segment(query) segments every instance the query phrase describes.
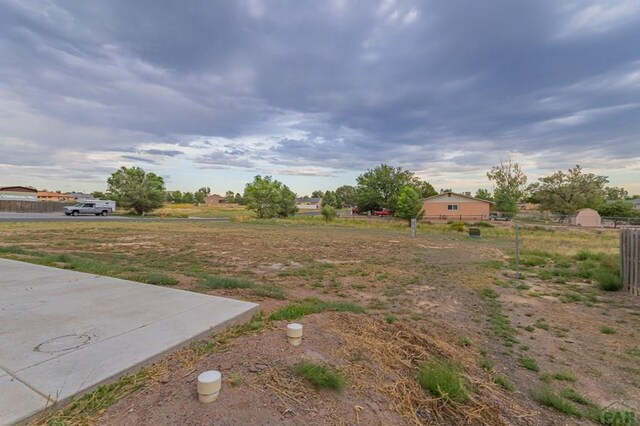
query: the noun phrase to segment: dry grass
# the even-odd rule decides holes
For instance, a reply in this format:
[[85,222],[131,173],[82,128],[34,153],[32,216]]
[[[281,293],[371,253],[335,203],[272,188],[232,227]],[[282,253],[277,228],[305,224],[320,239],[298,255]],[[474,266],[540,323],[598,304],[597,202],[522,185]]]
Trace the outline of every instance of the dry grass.
[[[352,361],[344,371],[348,381],[356,391],[366,394],[369,386],[389,397],[395,410],[412,424],[422,424],[426,423],[447,424],[475,423],[489,425],[503,425],[508,418],[514,419],[530,415],[505,395],[485,377],[471,373],[475,368],[475,360],[466,350],[450,343],[451,338],[431,332],[417,332],[404,325],[387,323],[374,319],[345,314],[336,314],[333,318],[332,327],[341,337],[344,343],[337,354],[346,360],[353,359],[352,354],[366,348],[365,359]],[[437,398],[424,391],[416,379],[421,364],[434,361],[455,362],[467,372],[462,375],[474,391],[470,393],[468,402],[462,403],[444,398]]]

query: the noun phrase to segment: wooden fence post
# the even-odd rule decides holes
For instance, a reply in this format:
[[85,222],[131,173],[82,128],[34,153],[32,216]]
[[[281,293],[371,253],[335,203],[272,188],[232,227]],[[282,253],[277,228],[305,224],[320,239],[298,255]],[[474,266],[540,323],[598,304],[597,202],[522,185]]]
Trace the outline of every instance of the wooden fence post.
[[620,229],[620,271],[623,290],[628,292],[636,296],[640,296],[640,229]]

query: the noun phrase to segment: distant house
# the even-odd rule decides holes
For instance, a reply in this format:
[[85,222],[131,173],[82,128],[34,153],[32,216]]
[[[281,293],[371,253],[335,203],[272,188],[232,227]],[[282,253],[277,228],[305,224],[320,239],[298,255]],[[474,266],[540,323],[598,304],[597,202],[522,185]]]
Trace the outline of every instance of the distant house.
[[575,215],[570,217],[570,224],[572,225],[586,227],[601,227],[601,217],[597,211],[589,208],[583,208],[585,209],[578,210]]
[[37,191],[37,197],[38,201],[43,201],[66,202],[73,202],[76,200],[75,196],[64,194],[58,192],[42,191]]
[[322,207],[322,199],[317,197],[302,197],[300,198],[296,198],[296,205],[299,210],[311,210],[318,209]]
[[79,192],[68,192],[63,195],[65,195],[73,198],[73,200],[79,201],[81,202],[87,200],[96,198],[91,195],[92,194],[87,194]]
[[37,201],[38,199],[37,195],[38,191],[34,187],[18,186],[8,186],[4,187],[0,187],[0,200],[28,201]]
[[636,211],[640,211],[640,198],[638,198],[630,200],[633,204]]
[[493,202],[476,198],[469,195],[465,195],[451,192],[445,192],[434,196],[423,199],[423,208],[425,212],[424,220],[488,220]]
[[216,194],[212,194],[204,198],[205,204],[207,206],[215,206],[226,203],[225,202],[225,198],[221,196]]

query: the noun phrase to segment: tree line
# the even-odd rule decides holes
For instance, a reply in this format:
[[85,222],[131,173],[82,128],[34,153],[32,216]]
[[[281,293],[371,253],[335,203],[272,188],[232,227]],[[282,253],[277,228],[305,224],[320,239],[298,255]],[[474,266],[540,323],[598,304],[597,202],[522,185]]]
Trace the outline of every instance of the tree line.
[[[519,202],[538,203],[539,209],[566,215],[587,207],[596,209],[604,216],[632,216],[636,214],[627,192],[623,188],[606,186],[609,182],[608,177],[584,172],[581,166],[577,165],[565,171],[560,170],[548,176],[540,177],[537,182],[527,185],[528,178],[519,164],[508,159],[488,170],[487,179],[495,185],[493,192],[483,188],[477,190],[474,197],[494,202],[494,210],[511,214],[517,212]],[[423,199],[438,194],[432,184],[417,177],[413,172],[397,167],[382,164],[363,173],[357,177],[355,186],[344,185],[333,191],[315,190],[308,198],[321,198],[325,217],[335,216],[335,210],[347,207],[363,212],[386,209],[393,212],[395,216],[407,219],[423,217]],[[121,167],[107,179],[108,189],[106,194],[98,193],[93,194],[114,199],[123,207],[140,214],[159,208],[166,202],[181,203],[202,203],[211,192],[210,187],[203,187],[194,192],[166,191],[163,178],[153,173],[148,173],[138,167]],[[255,211],[258,218],[287,217],[297,212],[296,195],[288,186],[269,176],[256,175],[251,183],[246,183],[243,194],[227,191],[225,197],[226,201],[245,205],[247,209]],[[448,188],[439,192],[451,192]]]

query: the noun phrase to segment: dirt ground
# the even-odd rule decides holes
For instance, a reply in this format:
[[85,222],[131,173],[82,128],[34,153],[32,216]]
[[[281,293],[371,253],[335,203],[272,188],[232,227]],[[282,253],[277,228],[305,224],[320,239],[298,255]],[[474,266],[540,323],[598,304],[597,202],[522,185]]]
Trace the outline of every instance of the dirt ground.
[[[603,292],[584,282],[553,283],[526,271],[518,281],[507,266],[512,256],[512,236],[488,229],[482,239],[471,239],[444,226],[420,231],[417,238],[410,238],[405,228],[320,226],[303,223],[155,223],[0,224],[0,256],[39,262],[43,255],[69,255],[94,262],[77,268],[96,268],[104,264],[118,267],[105,273],[129,279],[149,271],[161,271],[179,282],[174,287],[259,302],[265,315],[305,297],[352,302],[366,309],[365,314],[324,312],[297,319],[306,328],[302,346],[289,346],[284,335],[285,321],[266,322],[265,327],[239,336],[188,365],[167,357],[163,374],[106,409],[91,413],[90,421],[97,424],[200,424],[233,425],[256,424],[541,424],[591,424],[586,418],[571,417],[539,404],[531,394],[542,385],[558,392],[570,386],[601,407],[613,406],[640,412],[640,301],[619,293]],[[462,367],[473,394],[467,404],[442,402],[422,390],[414,379],[422,362],[443,358]],[[332,366],[347,378],[343,392],[316,390],[292,372],[301,358]],[[198,404],[194,386],[199,371],[218,368],[225,379],[219,400],[209,405]],[[284,298],[263,297],[253,288],[206,289],[200,284],[206,275],[244,278],[258,285],[283,290]],[[594,234],[569,241],[611,251],[616,238]],[[497,311],[508,319],[509,334],[516,343],[505,346],[504,339],[496,335],[491,315]],[[589,303],[564,300],[562,293],[579,285],[594,295]],[[499,388],[492,378],[497,374],[506,376],[515,385],[512,391]],[[520,367],[520,358],[532,357],[540,367],[537,372]],[[563,239],[557,235],[529,236],[532,247],[547,244],[545,238]],[[575,383],[548,378],[559,371],[574,374]],[[481,296],[481,289],[491,289],[498,294],[493,305]],[[612,334],[600,332],[603,325],[616,329]],[[63,257],[60,266],[72,261]]]

